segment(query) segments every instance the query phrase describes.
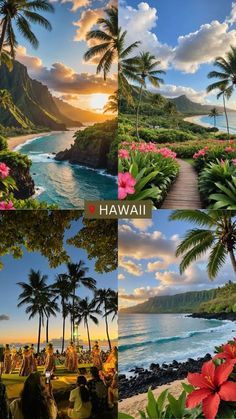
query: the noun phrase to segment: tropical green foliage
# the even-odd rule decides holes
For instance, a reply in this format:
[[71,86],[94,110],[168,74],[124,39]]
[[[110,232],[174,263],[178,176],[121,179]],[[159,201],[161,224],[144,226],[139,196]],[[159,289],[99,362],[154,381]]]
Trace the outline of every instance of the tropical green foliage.
[[206,303],[202,303],[199,308],[198,310],[199,312],[216,313],[220,313],[224,312],[228,313],[232,312],[236,313],[236,284],[231,281],[230,280],[227,284],[222,287],[217,289],[215,297],[210,300]]
[[179,172],[179,166],[176,160],[171,157],[164,157],[161,153],[155,152],[144,152],[137,150],[129,150],[129,146],[128,148],[129,158],[119,158],[119,165],[118,169],[119,173],[125,173],[129,172],[135,180],[135,193],[127,196],[127,199],[134,200],[152,199],[155,206],[159,207],[166,195],[169,189]]
[[199,178],[199,189],[203,199],[207,205],[215,208],[216,209],[222,208],[229,209],[236,209],[236,166],[230,160],[220,161],[216,160],[216,162],[212,162],[207,164],[205,168],[201,172]]
[[177,247],[176,256],[182,256],[182,260],[180,264],[180,273],[183,274],[189,266],[207,252],[210,252],[207,267],[207,272],[210,279],[216,278],[220,270],[225,263],[228,255],[230,256],[231,262],[234,272],[236,272],[236,260],[235,256],[236,234],[236,226],[235,221],[236,213],[235,211],[213,210],[209,210],[204,212],[199,210],[176,210],[171,214],[170,219],[173,220],[180,220],[189,221],[199,226],[199,228],[188,230],[185,237]]
[[150,313],[154,314],[163,313],[190,313],[194,312],[199,311],[199,307],[203,302],[207,302],[211,300],[215,297],[217,292],[214,288],[210,290],[206,290],[189,292],[173,295],[169,295],[157,296],[149,299],[149,300],[134,306],[121,310],[127,313]]

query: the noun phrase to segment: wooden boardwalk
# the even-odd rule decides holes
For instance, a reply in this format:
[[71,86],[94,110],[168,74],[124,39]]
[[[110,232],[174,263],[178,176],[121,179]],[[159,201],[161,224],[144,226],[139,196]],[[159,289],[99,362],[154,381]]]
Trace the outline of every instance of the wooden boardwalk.
[[185,161],[178,159],[180,166],[180,170],[179,175],[176,181],[172,186],[167,196],[162,205],[161,209],[201,209],[202,205],[198,189],[198,177],[192,165]]

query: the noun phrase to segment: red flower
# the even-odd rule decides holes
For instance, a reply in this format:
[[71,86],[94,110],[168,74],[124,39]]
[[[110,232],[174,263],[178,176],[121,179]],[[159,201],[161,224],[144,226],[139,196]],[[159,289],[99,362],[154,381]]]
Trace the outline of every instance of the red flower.
[[236,344],[232,344],[228,343],[228,344],[223,345],[221,349],[223,351],[214,356],[214,359],[221,359],[232,360],[235,364],[236,362]]
[[187,396],[186,404],[187,408],[194,408],[202,402],[202,409],[206,419],[215,419],[221,400],[233,402],[236,401],[236,382],[226,380],[232,372],[234,367],[234,362],[226,362],[217,367],[214,364],[212,360],[203,365],[201,373],[188,373],[188,380],[190,384],[198,388]]
[[0,163],[0,178],[5,179],[7,177],[8,177],[10,170],[10,168],[4,163]]
[[127,173],[119,173],[118,176],[118,199],[121,200],[125,199],[128,194],[134,194],[135,192],[134,185],[135,187],[136,181],[129,172],[125,172]]
[[10,200],[9,202],[0,202],[0,210],[13,210],[15,209],[13,204]]

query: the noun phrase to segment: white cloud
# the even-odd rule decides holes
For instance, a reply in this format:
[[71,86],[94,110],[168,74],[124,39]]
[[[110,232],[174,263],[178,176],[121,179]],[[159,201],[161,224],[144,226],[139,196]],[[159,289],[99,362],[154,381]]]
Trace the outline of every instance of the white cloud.
[[182,95],[185,95],[191,100],[198,103],[204,103],[208,95],[205,90],[201,91],[198,91],[192,88],[188,87],[172,85],[164,84],[166,85],[162,85],[159,91],[164,97],[169,98],[174,98],[178,97]]
[[90,9],[83,11],[79,20],[75,22],[74,21],[74,25],[78,27],[74,39],[76,41],[85,41],[87,32],[91,30],[94,25],[96,25],[98,19],[104,16],[104,11],[101,9]]
[[220,54],[222,57],[229,49],[230,45],[236,46],[236,30],[230,30],[227,22],[221,23],[217,21],[212,21],[211,23],[202,25],[197,31],[178,38],[178,45],[175,47],[174,52],[173,64],[176,69],[181,70],[187,73],[195,73],[199,68],[203,64],[212,62]]
[[142,268],[141,264],[138,264],[134,262],[131,260],[125,260],[125,259],[121,257],[119,260],[119,267],[123,268],[126,271],[131,274],[135,276],[140,276],[143,274],[142,269]]
[[138,229],[142,231],[145,231],[149,229],[153,224],[152,220],[150,219],[134,219],[130,221],[133,226]]
[[[236,46],[236,30],[231,28],[231,24],[236,21],[236,3],[232,3],[232,7],[231,16],[222,23],[216,20],[206,24],[201,25],[199,29],[192,33],[186,34],[179,37],[175,46],[168,45],[160,42],[154,31],[157,25],[158,16],[156,7],[151,7],[146,3],[142,2],[135,8],[126,5],[126,2],[120,6],[120,24],[123,29],[128,31],[127,44],[138,40],[143,41],[138,50],[147,50],[153,53],[157,58],[161,60],[161,67],[165,69],[172,67],[187,73],[195,73],[199,68],[203,64],[212,62],[217,56],[225,54],[229,49],[230,45]],[[130,31],[130,27],[139,27],[138,36],[136,31]]]
[[118,279],[120,280],[124,280],[125,278],[125,276],[121,273],[119,274],[118,275]]
[[79,8],[86,7],[90,5],[90,0],[62,0],[61,3],[72,3],[72,6],[71,11],[76,12]]

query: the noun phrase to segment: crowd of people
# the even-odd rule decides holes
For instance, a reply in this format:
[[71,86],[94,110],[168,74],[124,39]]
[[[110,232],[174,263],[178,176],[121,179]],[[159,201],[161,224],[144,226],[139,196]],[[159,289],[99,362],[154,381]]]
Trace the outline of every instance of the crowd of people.
[[[6,345],[4,352],[4,360],[1,373],[10,374],[19,369],[20,376],[27,376],[20,397],[14,400],[9,404],[7,398],[6,388],[0,379],[0,419],[56,419],[59,417],[75,419],[84,419],[95,418],[103,412],[111,411],[116,408],[118,401],[118,392],[117,371],[118,357],[117,348],[115,347],[109,352],[105,352],[100,350],[98,342],[95,343],[91,352],[87,351],[79,350],[73,342],[67,347],[66,352],[60,355],[58,351],[54,352],[53,345],[49,344],[40,354],[36,354],[33,345],[27,346],[20,350],[17,350]],[[54,399],[52,380],[56,378],[57,365],[63,365],[69,373],[76,373],[76,383],[70,392],[67,408],[61,411]],[[80,368],[81,364],[85,367],[86,363],[90,369]],[[40,372],[38,367],[43,365],[43,372]]]

